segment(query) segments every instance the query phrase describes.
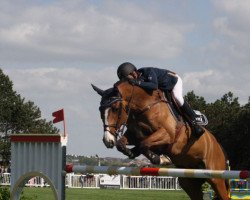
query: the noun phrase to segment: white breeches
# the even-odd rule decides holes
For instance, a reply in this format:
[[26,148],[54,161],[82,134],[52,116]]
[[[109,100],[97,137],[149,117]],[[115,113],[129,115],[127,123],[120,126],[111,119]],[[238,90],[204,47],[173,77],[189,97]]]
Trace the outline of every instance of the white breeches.
[[173,92],[173,96],[174,96],[179,106],[182,106],[184,104],[184,100],[182,92],[183,91],[182,87],[183,83],[182,85],[182,78],[181,80],[180,76],[176,75],[178,79],[177,82],[172,91]]

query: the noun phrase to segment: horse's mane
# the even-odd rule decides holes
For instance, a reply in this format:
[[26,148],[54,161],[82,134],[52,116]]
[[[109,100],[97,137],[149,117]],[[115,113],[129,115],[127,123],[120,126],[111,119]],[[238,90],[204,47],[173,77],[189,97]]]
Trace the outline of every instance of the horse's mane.
[[115,88],[116,87],[117,88],[120,84],[125,82],[129,83],[128,79],[121,79],[123,80],[119,80],[115,83],[114,83],[113,87]]
[[115,83],[114,84],[114,88],[118,88],[119,85],[123,83],[126,83],[132,86],[138,87],[139,88],[145,92],[149,95],[152,96],[153,92],[157,90],[146,90],[139,86],[131,84],[129,81],[129,79],[123,79],[121,80],[120,80]]

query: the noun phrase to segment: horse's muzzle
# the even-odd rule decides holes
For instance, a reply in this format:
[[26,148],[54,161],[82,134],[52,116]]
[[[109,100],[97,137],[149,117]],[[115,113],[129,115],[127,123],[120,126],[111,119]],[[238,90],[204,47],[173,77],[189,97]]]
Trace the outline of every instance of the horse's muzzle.
[[114,135],[112,135],[109,131],[105,131],[104,134],[103,138],[103,142],[107,148],[113,148],[116,144],[116,137],[115,139]]
[[107,148],[113,148],[115,146],[113,141],[107,142],[103,139],[103,142]]

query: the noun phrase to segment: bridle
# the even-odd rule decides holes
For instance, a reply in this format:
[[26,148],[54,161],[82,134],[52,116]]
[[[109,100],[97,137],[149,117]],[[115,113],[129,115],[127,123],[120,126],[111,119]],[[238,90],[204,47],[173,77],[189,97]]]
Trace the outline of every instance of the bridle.
[[[106,105],[101,105],[99,108],[100,110],[105,109],[109,107],[111,107],[111,105],[119,101],[120,102],[121,102],[118,109],[118,115],[116,123],[112,124],[105,124],[105,122],[103,123],[104,131],[110,131],[107,129],[112,128],[116,129],[115,130],[115,132],[113,133],[116,137],[120,137],[124,134],[125,128],[127,125],[127,121],[128,121],[131,109],[130,105],[133,97],[134,91],[134,85],[133,85],[131,93],[130,98],[127,105],[125,106],[122,104],[123,100],[121,96],[117,97],[110,98],[113,99]],[[122,123],[119,127],[120,122],[122,118],[122,111],[124,110],[127,116],[127,118],[124,123]]]
[[[132,88],[130,98],[127,105],[125,106],[122,104],[123,100],[121,95],[116,97],[113,97],[107,105],[103,105],[98,109],[105,109],[109,107],[116,102],[120,101],[121,102],[119,107],[118,110],[118,115],[116,123],[112,124],[105,124],[105,122],[103,123],[104,129],[104,131],[108,131],[111,132],[107,129],[112,128],[114,128],[116,131],[113,133],[112,134],[117,137],[121,137],[124,133],[125,127],[127,126],[127,122],[129,118],[131,111],[131,103],[133,98],[134,92],[134,86],[132,83]],[[144,107],[140,112],[137,112],[137,114],[142,114],[147,111],[151,109],[152,107],[161,102],[165,102],[167,103],[169,102],[164,99],[161,98],[157,100]],[[123,109],[127,115],[127,118],[124,123],[123,123],[119,126],[122,117],[122,113]]]

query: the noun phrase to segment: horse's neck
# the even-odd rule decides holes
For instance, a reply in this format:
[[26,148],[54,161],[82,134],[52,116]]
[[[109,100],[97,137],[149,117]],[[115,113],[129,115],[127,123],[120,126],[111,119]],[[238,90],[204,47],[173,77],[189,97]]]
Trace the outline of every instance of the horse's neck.
[[154,90],[151,95],[141,88],[135,86],[132,88],[134,86],[129,85],[130,87],[123,88],[122,95],[124,100],[128,102],[128,106],[130,109],[129,123],[131,126],[127,129],[131,129],[137,136],[135,137],[141,138],[145,137],[151,134],[160,127],[167,128],[167,132],[171,138],[171,142],[173,142],[176,134],[176,128],[178,128],[177,122],[174,116],[173,116],[167,103],[164,103],[165,98],[164,97],[163,92]]
[[133,110],[138,111],[138,112],[142,110],[146,107],[160,100],[160,97],[157,91],[148,92],[143,89],[139,87],[134,87],[134,89],[133,93],[129,94],[127,98],[128,102]]
[[[122,85],[123,87],[119,88],[121,89],[123,98],[125,98],[125,101],[127,101],[129,107],[136,112],[139,112],[144,110],[148,107],[149,109],[154,106],[154,105],[165,101],[165,98],[163,92],[159,90],[149,91],[148,92],[141,88],[137,86],[133,86],[129,84]],[[172,115],[168,106],[166,104],[166,108],[168,115]]]

